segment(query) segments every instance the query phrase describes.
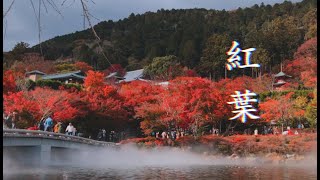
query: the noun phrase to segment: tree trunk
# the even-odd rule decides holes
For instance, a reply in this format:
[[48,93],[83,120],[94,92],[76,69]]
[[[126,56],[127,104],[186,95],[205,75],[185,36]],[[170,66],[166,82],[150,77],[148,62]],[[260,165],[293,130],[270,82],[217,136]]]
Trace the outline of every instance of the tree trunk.
[[236,123],[232,128],[232,122],[234,121],[231,121],[223,135],[223,136],[227,136],[229,133],[230,129],[235,127],[236,126],[238,122],[236,122]]
[[221,134],[221,128],[222,120],[220,120],[220,129],[219,133]]

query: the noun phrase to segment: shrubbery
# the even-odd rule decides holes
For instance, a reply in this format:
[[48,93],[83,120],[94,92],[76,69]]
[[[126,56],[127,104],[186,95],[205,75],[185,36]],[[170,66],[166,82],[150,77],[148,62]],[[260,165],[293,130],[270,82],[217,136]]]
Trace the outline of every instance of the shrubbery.
[[273,98],[282,96],[288,94],[290,92],[294,92],[294,94],[292,96],[293,100],[294,99],[300,96],[305,97],[307,97],[311,95],[309,94],[313,92],[313,90],[296,90],[294,91],[280,91],[266,92],[258,94],[258,98],[261,102],[266,101],[264,100],[268,97]]
[[75,88],[79,90],[81,90],[81,85],[79,84],[68,83],[68,84],[61,83],[60,81],[50,80],[39,80],[35,82],[35,86],[42,87],[49,87],[55,90],[58,90],[60,86],[62,86],[67,89]]
[[39,80],[37,81],[36,82],[36,86],[41,87],[49,87],[55,90],[58,90],[59,88],[62,84],[60,81],[48,80]]
[[206,151],[210,154],[215,154],[230,155],[234,153],[240,156],[245,156],[250,154],[261,155],[271,153],[276,153],[282,155],[295,153],[296,154],[304,154],[312,151],[316,147],[317,141],[317,135],[313,133],[311,134],[289,135],[290,136],[262,135],[255,136],[249,135],[239,135],[224,137],[211,135],[203,136],[196,140],[193,136],[185,136],[175,140],[170,143],[172,141],[168,139],[157,139],[153,137],[139,138],[130,139],[122,141],[121,144],[131,143],[135,143],[142,147],[169,146],[182,147],[190,147],[192,151]]

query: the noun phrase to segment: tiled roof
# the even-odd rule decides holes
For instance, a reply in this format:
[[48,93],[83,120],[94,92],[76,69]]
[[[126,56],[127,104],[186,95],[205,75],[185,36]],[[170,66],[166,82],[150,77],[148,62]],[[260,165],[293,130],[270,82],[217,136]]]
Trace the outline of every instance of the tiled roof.
[[124,81],[126,82],[130,82],[134,80],[137,80],[143,76],[143,69],[139,69],[139,70],[132,71],[128,71],[124,77],[124,80],[120,81],[120,82]]
[[274,86],[286,84],[286,82],[278,82],[273,84]]
[[113,77],[119,80],[123,80],[125,78],[117,75],[119,74],[116,72],[114,72],[105,77],[105,79],[108,79]]
[[41,78],[44,79],[56,79],[69,78],[73,77],[74,78],[80,79],[84,79],[85,77],[81,75],[77,74],[82,72],[80,71],[75,71],[71,72],[65,73],[52,74],[46,75]]
[[275,77],[279,77],[284,76],[291,77],[293,76],[290,76],[281,71],[280,73],[279,71],[279,73],[275,75]]
[[26,74],[39,74],[44,75],[46,74],[42,72],[37,70],[33,70],[33,71],[26,72]]
[[116,76],[117,74],[117,72],[112,72],[114,73],[110,73],[107,77],[106,75],[106,78],[110,78]]

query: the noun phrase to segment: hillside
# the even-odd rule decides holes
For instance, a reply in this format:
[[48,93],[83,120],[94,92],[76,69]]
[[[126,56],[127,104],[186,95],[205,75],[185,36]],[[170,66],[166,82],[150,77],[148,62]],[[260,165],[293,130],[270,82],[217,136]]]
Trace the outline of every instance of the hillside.
[[[195,69],[199,75],[208,77],[212,76],[218,79],[224,76],[224,71],[223,67],[227,58],[226,52],[234,40],[238,41],[242,49],[253,47],[257,49],[253,54],[252,61],[260,63],[264,72],[269,72],[283,61],[292,58],[293,54],[304,41],[316,36],[316,15],[317,11],[316,0],[305,0],[299,3],[292,3],[287,1],[272,6],[263,4],[254,6],[250,8],[239,9],[232,11],[222,11],[202,9],[159,10],[155,13],[149,12],[142,14],[132,14],[127,18],[114,22],[110,20],[101,22],[94,27],[101,40],[101,44],[105,53],[112,64],[120,64],[128,70],[134,70],[145,66],[151,63],[153,58],[169,55],[174,55],[178,57],[181,63],[191,69]],[[98,70],[106,69],[110,65],[99,52],[98,46],[91,29],[56,37],[42,43],[43,51],[46,59],[55,60],[59,58],[71,58],[86,62]],[[39,44],[27,50],[39,52]],[[249,69],[242,72],[232,72],[235,77],[237,73],[252,74]]]

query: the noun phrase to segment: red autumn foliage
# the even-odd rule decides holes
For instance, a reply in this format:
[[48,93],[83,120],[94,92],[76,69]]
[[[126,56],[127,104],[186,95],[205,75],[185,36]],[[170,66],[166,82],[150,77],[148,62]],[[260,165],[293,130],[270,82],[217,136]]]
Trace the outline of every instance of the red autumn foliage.
[[152,137],[147,137],[145,138],[132,138],[121,141],[120,144],[135,143],[143,143],[156,140],[156,138]]
[[85,73],[86,73],[90,70],[93,70],[93,67],[84,62],[79,61],[74,64],[74,65],[76,69],[81,71]]
[[189,77],[197,77],[198,76],[196,72],[193,70],[189,69],[184,71],[184,76]]
[[112,87],[113,86],[103,85],[105,86],[100,88],[102,89],[95,89],[95,91],[90,91],[84,92],[82,93],[82,97],[83,101],[87,103],[88,110],[92,113],[94,113],[97,115],[110,118],[111,119],[125,119],[127,116],[127,112],[124,108],[124,98],[119,95],[116,88]]
[[87,75],[84,81],[84,85],[83,83],[85,89],[89,91],[93,91],[98,90],[101,88],[103,88],[105,84],[104,83],[104,74],[100,72],[97,72],[89,70],[87,73]]
[[37,113],[38,115],[38,110],[36,102],[35,102],[28,97],[27,93],[23,92],[18,92],[14,93],[9,93],[6,95],[4,95],[4,102],[3,100],[4,106],[4,112],[8,113],[7,114],[11,112],[18,112],[18,114],[25,113],[23,112],[28,112],[33,115],[36,115],[34,116],[35,118]]
[[[133,115],[135,111],[136,113],[140,107],[141,106],[145,103],[155,103],[161,94],[163,90],[164,89],[160,86],[156,86],[144,81],[134,81],[128,84],[122,84],[119,91],[120,95],[124,97],[125,99],[125,105],[128,110],[130,110],[132,115]],[[139,113],[135,116],[140,117]]]
[[[187,127],[189,127],[194,123],[200,127],[203,123],[209,122],[213,122],[218,119],[214,115],[214,111],[218,110],[218,106],[219,102],[218,103],[217,97],[215,93],[213,93],[213,83],[207,79],[188,77],[181,77],[174,80],[170,81],[169,92],[172,93],[173,97],[180,97],[175,100],[180,103],[180,109],[178,112],[180,111],[182,124],[187,124]],[[172,100],[173,98],[168,97]]]
[[28,97],[34,101],[37,105],[38,111],[37,115],[38,113],[37,119],[40,119],[39,120],[44,117],[51,113],[53,113],[52,118],[56,121],[60,121],[71,120],[75,118],[78,114],[78,109],[70,102],[75,100],[76,99],[76,95],[72,93],[68,93],[67,91],[55,90],[47,88],[36,88],[35,90],[28,92]]
[[75,118],[76,116],[81,114],[77,108],[71,101],[75,101],[76,97],[74,94],[69,93],[66,91],[47,89],[49,88],[36,88],[35,90],[27,92],[19,92],[10,94],[7,96],[5,96],[4,102],[5,108],[5,112],[11,112],[16,111],[20,114],[27,112],[32,115],[35,120],[40,120],[48,115],[52,113],[52,116],[55,121],[60,121],[71,120]]
[[20,72],[20,73],[24,74],[29,71],[36,70],[49,74],[51,73],[55,73],[54,65],[53,61],[48,60],[44,60],[44,58],[39,54],[35,53],[31,53],[29,54],[25,54],[21,61],[18,61],[10,68],[16,72]]
[[12,70],[8,70],[4,72],[3,77],[3,93],[6,94],[9,92],[15,92],[16,90],[16,85],[14,73]]
[[153,137],[141,138],[135,138],[122,141],[121,140],[121,144],[131,143],[135,143],[146,147],[155,146],[170,146],[187,147],[191,147],[201,145],[203,153],[205,151],[214,154],[221,154],[230,155],[235,153],[239,156],[245,156],[250,154],[261,155],[271,155],[276,159],[281,160],[282,155],[294,153],[294,154],[301,155],[309,154],[315,150],[317,142],[317,136],[315,132],[310,134],[305,134],[286,136],[264,135],[255,136],[249,135],[242,135],[230,136],[224,137],[211,135],[203,136],[197,139],[191,136],[185,136],[175,140],[174,143],[168,143],[166,139],[157,139]]
[[[179,77],[174,80],[170,81],[168,88],[163,90],[155,100],[148,103],[143,103],[140,108],[138,108],[136,113],[141,117],[146,120],[151,119],[156,119],[156,122],[153,122],[153,124],[159,124],[167,128],[171,126],[176,127],[189,128],[195,124],[199,126],[208,121],[213,121],[212,112],[215,105],[214,97],[211,92],[212,85],[211,81],[204,79],[199,78],[183,77]],[[150,123],[143,123],[144,126],[142,128],[150,127]]]
[[308,40],[301,45],[299,47],[296,52],[295,51],[294,58],[297,59],[307,57],[316,57],[317,55],[317,37],[315,37],[313,38]]
[[181,146],[186,146],[190,145],[195,144],[196,141],[195,141],[194,137],[190,136],[183,136],[176,140],[177,144]]
[[[231,105],[227,104],[227,102],[231,102],[235,100],[230,96],[235,94],[235,91],[240,91],[241,93],[245,93],[245,90],[249,90],[253,92],[252,90],[256,88],[254,85],[255,79],[245,76],[241,76],[243,77],[238,77],[234,79],[223,79],[215,83],[214,84],[214,89],[213,91],[215,92],[218,103],[218,107],[214,112],[215,115],[221,118],[231,117],[231,116],[235,115],[230,112],[235,108]],[[256,98],[253,95],[252,99]]]
[[156,146],[164,146],[166,143],[161,139],[156,139],[154,142]]
[[[148,134],[155,130],[166,130],[172,127],[177,128],[190,129],[196,126],[201,126],[207,124],[211,125],[223,119],[227,119],[233,116],[234,106],[226,103],[234,100],[230,97],[237,91],[244,92],[248,89],[255,93],[269,91],[272,78],[268,75],[255,79],[245,76],[239,77],[232,79],[223,79],[217,82],[213,82],[204,78],[194,77],[179,77],[170,81],[168,86],[161,86],[154,83],[139,81],[111,86],[105,84],[105,74],[98,72],[92,71],[92,67],[85,63],[81,62],[77,62],[74,66],[83,71],[87,71],[87,76],[84,83],[85,91],[73,89],[68,89],[60,88],[59,91],[38,88],[27,92],[20,92],[16,93],[15,82],[18,72],[21,79],[23,77],[22,72],[34,70],[34,67],[40,67],[36,69],[46,72],[50,70],[45,67],[50,65],[45,63],[41,64],[44,60],[31,59],[22,63],[32,63],[23,67],[21,63],[13,67],[16,71],[6,71],[4,75],[4,82],[5,112],[17,111],[21,114],[28,113],[38,120],[50,112],[52,112],[55,120],[62,121],[75,119],[80,116],[86,118],[88,114],[93,115],[93,119],[99,116],[99,120],[104,118],[117,120],[131,118],[141,121],[140,126],[144,133]],[[308,88],[314,88],[317,82],[317,60],[315,56],[316,49],[314,47],[316,40],[312,39],[299,47],[293,61],[288,61],[285,67],[285,72],[294,77],[281,87],[283,89],[297,89],[299,85],[303,85]],[[261,116],[264,120],[269,121],[274,119],[281,120],[304,116],[305,110],[292,110],[293,104],[290,99],[290,95],[272,99],[268,99],[260,104]],[[183,75],[188,76],[197,76],[194,72],[180,66],[175,66],[178,68],[170,67],[167,71],[170,78]],[[118,71],[120,76],[126,73],[120,65],[113,65],[114,69],[110,68],[106,69],[107,74]],[[237,142],[242,142],[243,138],[233,140]],[[37,61],[34,66],[30,64]]]
[[136,81],[129,84],[123,84],[121,87],[120,94],[126,98],[126,106],[134,112],[136,118],[142,119],[140,126],[147,135],[157,128],[161,128],[178,127],[188,129],[195,125],[199,127],[207,123],[214,123],[224,118],[229,117],[233,107],[226,103],[233,100],[230,95],[234,94],[234,90],[229,89],[243,90],[252,88],[252,78],[246,77],[237,78],[233,80],[229,79],[223,80],[217,83],[214,83],[207,79],[192,77],[179,77],[169,82],[168,87],[163,87],[146,82]]
[[291,92],[284,96],[279,97],[281,98],[275,99],[269,99],[266,101],[259,104],[259,108],[262,113],[261,116],[261,118],[267,121],[275,120],[282,121],[291,117],[294,110],[293,109],[293,103],[290,99],[292,95],[293,92]]
[[248,136],[244,135],[238,135],[234,136],[231,137],[233,137],[232,141],[233,143],[237,143],[241,142],[246,141]]
[[103,71],[104,75],[107,76],[112,73],[115,72],[117,72],[117,76],[120,76],[121,77],[125,75],[126,73],[125,69],[119,64],[112,64],[112,65],[108,67],[108,68]]
[[303,83],[305,87],[310,88],[315,88],[317,85],[317,71],[314,71],[310,70],[312,71],[307,71],[301,72],[301,80]]
[[[317,40],[316,38],[312,38],[300,46],[294,56],[296,58],[292,61],[287,61],[286,64],[284,71],[295,79],[296,82],[302,83],[305,87],[310,88],[315,88],[317,83]],[[297,87],[292,87],[295,88]]]
[[265,74],[260,77],[256,78],[252,83],[256,85],[251,88],[253,88],[252,91],[256,93],[260,93],[265,92],[272,91],[272,86],[273,82],[272,84],[273,79],[271,75],[269,74]]

